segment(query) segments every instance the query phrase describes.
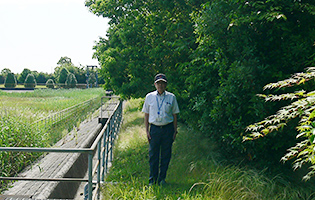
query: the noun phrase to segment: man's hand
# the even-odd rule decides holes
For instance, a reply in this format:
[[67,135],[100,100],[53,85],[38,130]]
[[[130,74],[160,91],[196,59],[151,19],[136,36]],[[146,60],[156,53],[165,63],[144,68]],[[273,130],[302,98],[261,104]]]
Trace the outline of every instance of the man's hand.
[[150,131],[148,130],[146,131],[147,135],[148,142],[150,142],[151,138]]
[[176,139],[177,131],[177,129],[174,133],[173,138],[174,141]]
[[149,129],[149,114],[147,113],[145,113],[145,118],[144,116],[145,121],[146,135],[147,133],[148,142],[150,142],[151,138],[150,132]]

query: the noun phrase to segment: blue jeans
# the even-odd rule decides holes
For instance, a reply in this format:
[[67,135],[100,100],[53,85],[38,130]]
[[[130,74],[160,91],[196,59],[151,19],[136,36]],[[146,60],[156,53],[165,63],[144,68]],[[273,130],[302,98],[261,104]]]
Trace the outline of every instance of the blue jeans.
[[149,142],[149,155],[150,173],[149,182],[152,183],[158,182],[165,179],[167,171],[171,157],[173,140],[174,130],[173,122],[169,124],[164,126],[156,126],[152,124],[151,123],[150,130],[151,139]]

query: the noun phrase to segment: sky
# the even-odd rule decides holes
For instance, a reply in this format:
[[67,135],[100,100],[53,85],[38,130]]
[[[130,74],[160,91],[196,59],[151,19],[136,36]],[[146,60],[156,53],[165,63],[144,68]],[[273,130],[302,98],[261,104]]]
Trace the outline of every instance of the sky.
[[88,9],[84,4],[85,0],[0,0],[0,73],[3,68],[8,68],[14,73],[21,73],[25,67],[33,71],[49,73],[53,73],[58,61],[62,57],[66,56],[70,58],[75,66],[98,65],[97,59],[91,59],[95,50],[92,49],[99,37],[106,37],[106,32],[108,29],[108,19],[94,15]]

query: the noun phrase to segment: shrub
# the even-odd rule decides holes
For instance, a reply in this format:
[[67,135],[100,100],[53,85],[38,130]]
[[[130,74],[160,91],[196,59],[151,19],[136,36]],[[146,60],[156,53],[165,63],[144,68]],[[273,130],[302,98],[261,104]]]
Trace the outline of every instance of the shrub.
[[[264,89],[279,89],[273,94],[260,94],[258,95],[266,100],[264,101],[287,101],[286,105],[279,109],[278,111],[261,121],[248,126],[246,130],[252,132],[243,138],[245,140],[253,140],[259,138],[266,138],[273,132],[278,132],[290,124],[294,124],[296,130],[295,134],[296,138],[295,142],[296,142],[295,146],[288,149],[286,154],[280,159],[285,162],[293,159],[297,159],[293,163],[293,167],[295,170],[305,165],[309,165],[309,172],[302,178],[305,180],[309,180],[310,178],[315,176],[315,161],[314,157],[315,145],[315,94],[313,81],[315,77],[315,67],[309,67],[306,72],[297,73],[293,75],[288,79],[274,83],[271,83],[265,86]],[[285,92],[279,94],[280,88],[290,88],[294,90],[293,92]],[[297,126],[294,122],[295,119],[299,119]]]
[[46,83],[46,87],[49,88],[53,89],[55,86],[54,81],[52,79],[48,79]]
[[15,88],[17,84],[17,81],[15,75],[12,73],[8,73],[6,78],[5,81],[5,88]]
[[68,69],[64,68],[62,68],[59,75],[57,79],[59,84],[64,84],[66,81],[69,73]]
[[66,80],[65,84],[67,88],[74,88],[76,87],[77,81],[75,75],[73,73],[69,73]]
[[26,77],[25,82],[24,84],[25,88],[35,88],[37,84],[36,81],[36,80],[33,74],[28,74]]

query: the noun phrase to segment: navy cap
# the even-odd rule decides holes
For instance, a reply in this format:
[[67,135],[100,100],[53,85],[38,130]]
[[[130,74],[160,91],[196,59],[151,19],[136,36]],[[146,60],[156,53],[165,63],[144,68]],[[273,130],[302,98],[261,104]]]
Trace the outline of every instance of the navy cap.
[[156,75],[155,78],[155,83],[157,83],[159,81],[163,81],[167,83],[167,79],[165,75],[166,74],[162,74],[160,73]]

